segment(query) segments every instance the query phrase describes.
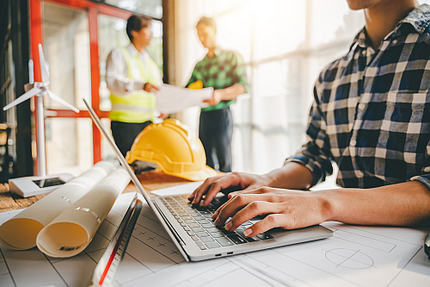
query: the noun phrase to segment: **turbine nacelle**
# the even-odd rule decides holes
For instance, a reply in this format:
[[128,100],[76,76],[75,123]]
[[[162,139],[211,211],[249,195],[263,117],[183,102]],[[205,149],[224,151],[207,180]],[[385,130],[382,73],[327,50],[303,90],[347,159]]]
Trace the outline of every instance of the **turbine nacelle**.
[[43,94],[43,96],[47,96],[48,95],[47,93],[43,93],[43,92],[47,92],[48,91],[48,87],[46,86],[41,82],[36,82],[33,84],[33,88],[37,88],[41,90]]

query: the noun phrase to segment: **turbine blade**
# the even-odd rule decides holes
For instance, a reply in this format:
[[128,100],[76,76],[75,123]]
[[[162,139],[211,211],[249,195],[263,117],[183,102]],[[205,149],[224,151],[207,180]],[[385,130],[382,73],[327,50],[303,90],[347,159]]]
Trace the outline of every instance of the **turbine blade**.
[[42,45],[39,43],[38,47],[39,49],[39,56],[41,69],[42,81],[44,85],[48,85],[50,80],[49,79],[49,73],[47,69],[46,63],[43,51]]
[[70,104],[66,101],[59,97],[59,96],[48,90],[48,94],[50,98],[59,103],[63,105],[76,112],[77,113],[79,113],[79,110],[77,108]]
[[9,104],[4,107],[3,110],[5,111],[12,107],[17,105],[26,100],[42,92],[42,90],[38,88],[32,88],[32,89],[22,95]]
[[32,59],[30,59],[28,64],[29,70],[29,84],[34,84],[34,64]]

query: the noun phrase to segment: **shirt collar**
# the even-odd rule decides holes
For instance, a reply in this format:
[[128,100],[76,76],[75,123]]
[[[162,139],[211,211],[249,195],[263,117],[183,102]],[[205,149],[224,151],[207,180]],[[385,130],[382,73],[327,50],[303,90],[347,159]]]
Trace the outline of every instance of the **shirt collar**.
[[370,45],[366,43],[367,33],[365,27],[363,27],[361,31],[356,35],[352,44],[350,48],[351,48],[355,45],[358,44],[359,47],[365,48]]
[[142,53],[138,51],[132,43],[130,43],[128,47],[127,48],[127,49],[131,56],[133,56],[137,55],[143,57],[145,57],[147,54],[146,50],[144,49]]
[[422,4],[413,10],[404,18],[398,23],[395,30],[397,29],[404,24],[409,24],[420,34],[424,32],[427,28],[430,23],[430,6],[427,4]]
[[215,51],[214,52],[215,56],[219,56],[221,54],[222,50],[220,47],[216,47]]
[[[407,25],[411,25],[420,34],[424,32],[427,28],[430,23],[430,6],[427,4],[422,4],[413,10],[400,21],[396,26],[393,32],[389,34],[387,38],[391,35],[400,35],[401,28]],[[356,35],[350,48],[351,50],[357,43],[359,47],[365,48],[370,47],[370,43],[367,43],[367,32],[364,26],[363,29]]]
[[221,54],[222,50],[220,47],[216,47],[214,51],[214,57],[208,57],[207,53],[205,57],[208,61],[209,60],[213,58],[217,57]]

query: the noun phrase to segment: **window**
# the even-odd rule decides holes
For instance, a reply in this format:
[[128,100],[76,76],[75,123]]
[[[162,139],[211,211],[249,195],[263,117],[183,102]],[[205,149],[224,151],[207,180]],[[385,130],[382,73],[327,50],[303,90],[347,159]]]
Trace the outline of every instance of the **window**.
[[150,16],[154,18],[162,18],[163,15],[162,0],[105,0],[105,3],[113,5],[118,7],[124,9]]
[[[182,3],[178,8],[180,15],[187,16],[178,19],[179,53],[181,57],[179,64],[183,75],[178,84],[185,85],[195,63],[206,54],[196,36],[195,24],[202,15],[211,16],[217,21],[217,42],[222,48],[238,51],[245,60],[251,87],[251,93],[239,97],[236,104],[232,106],[235,123],[233,138],[233,170],[261,173],[267,172],[282,165],[284,160],[293,154],[304,143],[308,112],[312,99],[312,88],[320,70],[331,61],[346,53],[353,38],[365,23],[361,11],[355,12],[348,8],[346,1],[326,0],[309,0],[305,1],[283,0],[254,1],[242,0],[221,0],[215,1],[192,1],[192,4]],[[183,121],[192,126],[197,122],[197,116],[182,115]]]
[[[43,47],[46,60],[49,65],[50,80],[49,89],[58,96],[80,109],[85,109],[82,99],[91,100],[90,54],[88,13],[84,10],[57,5],[49,2],[43,2]],[[69,169],[73,166],[88,169],[92,164],[91,137],[87,136],[91,134],[91,121],[84,123],[85,119],[73,118],[63,118],[53,116],[45,120],[46,152],[48,173],[56,173],[60,170],[65,168]],[[46,109],[68,109],[49,98],[45,98],[44,103]],[[51,113],[47,110],[47,116]]]
[[95,162],[105,159],[113,158],[113,153],[103,140],[99,132],[92,122],[81,99],[87,99],[91,104],[105,126],[109,129],[110,125],[108,114],[110,109],[109,94],[106,88],[105,79],[105,61],[108,54],[115,47],[128,45],[129,41],[124,30],[126,19],[134,13],[144,14],[154,17],[153,26],[154,37],[149,52],[162,69],[164,63],[163,58],[163,42],[164,26],[161,18],[163,14],[162,0],[148,0],[144,1],[126,0],[89,1],[81,0],[30,0],[30,21],[31,47],[32,57],[35,62],[35,81],[40,81],[40,69],[37,45],[43,43],[45,57],[49,65],[50,77],[50,90],[81,110],[78,114],[49,99],[45,99],[46,114],[45,127],[47,167],[47,174],[69,172],[76,175],[87,169]]

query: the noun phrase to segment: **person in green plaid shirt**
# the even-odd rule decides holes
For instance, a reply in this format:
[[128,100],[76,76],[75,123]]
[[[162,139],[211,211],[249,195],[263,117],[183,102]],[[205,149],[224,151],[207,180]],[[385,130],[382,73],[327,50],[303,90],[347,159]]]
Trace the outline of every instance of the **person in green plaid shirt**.
[[233,51],[223,50],[216,45],[216,26],[215,22],[212,18],[203,16],[198,22],[196,26],[198,37],[203,46],[209,50],[204,58],[196,64],[187,85],[187,87],[201,80],[204,88],[213,86],[214,90],[212,97],[204,101],[210,105],[201,109],[199,124],[199,137],[205,149],[207,165],[219,171],[226,172],[230,172],[232,167],[231,143],[233,130],[233,121],[230,106],[240,94],[248,92],[248,84],[244,62],[242,58],[238,53]]

